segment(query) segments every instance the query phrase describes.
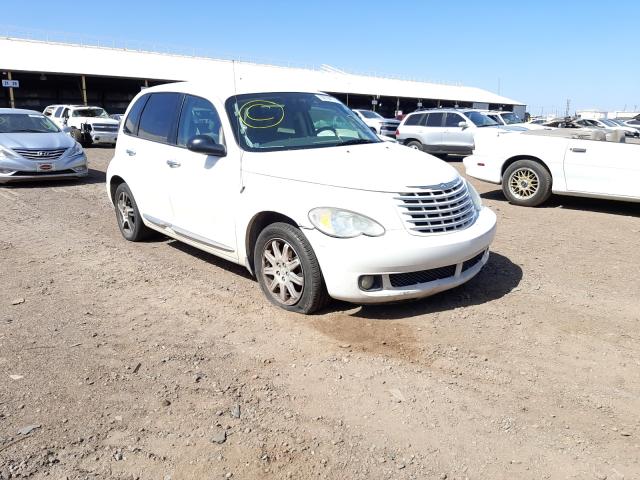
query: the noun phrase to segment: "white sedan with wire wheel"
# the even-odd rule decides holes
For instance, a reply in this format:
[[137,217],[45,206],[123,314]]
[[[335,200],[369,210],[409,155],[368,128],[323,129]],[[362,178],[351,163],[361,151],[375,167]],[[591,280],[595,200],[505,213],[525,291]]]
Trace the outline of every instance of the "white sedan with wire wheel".
[[611,199],[634,202],[640,202],[640,144],[625,141],[624,133],[618,132],[607,133],[601,130],[558,129],[554,130],[538,130],[518,133],[514,132],[483,132],[475,138],[474,154],[464,159],[466,174],[477,179],[500,185],[508,201],[513,204],[533,207],[544,203],[552,194]]

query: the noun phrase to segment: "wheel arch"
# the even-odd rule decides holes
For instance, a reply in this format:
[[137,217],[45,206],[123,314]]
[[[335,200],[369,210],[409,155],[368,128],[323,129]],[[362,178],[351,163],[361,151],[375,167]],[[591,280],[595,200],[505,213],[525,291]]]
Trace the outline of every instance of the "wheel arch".
[[545,168],[548,172],[551,178],[553,185],[553,176],[550,168],[544,161],[537,157],[530,155],[518,155],[510,158],[503,163],[500,176],[501,181],[503,181],[504,174],[509,167],[514,163],[521,160],[528,160],[533,161],[539,164]]
[[246,255],[247,261],[247,266],[252,275],[255,274],[253,252],[256,242],[261,231],[269,225],[275,223],[280,222],[289,224],[299,229],[299,224],[291,218],[278,212],[272,211],[262,211],[254,215],[249,222],[246,229],[245,240]]
[[414,141],[419,143],[422,144],[423,144],[423,142],[416,138],[411,137],[403,140],[403,144],[406,145],[409,143]]
[[119,185],[123,183],[126,183],[123,178],[117,175],[115,175],[111,177],[109,187],[109,195],[112,202],[113,204],[115,200],[114,198],[116,190]]

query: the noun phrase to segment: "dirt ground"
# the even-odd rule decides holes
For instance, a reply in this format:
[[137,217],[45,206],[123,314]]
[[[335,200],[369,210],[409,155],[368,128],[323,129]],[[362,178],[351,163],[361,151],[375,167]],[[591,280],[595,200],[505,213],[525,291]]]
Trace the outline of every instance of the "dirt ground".
[[336,302],[318,316],[304,317],[271,306],[244,269],[165,238],[137,245],[123,241],[104,189],[105,170],[114,150],[93,148],[89,152],[91,175],[86,181],[0,186],[0,478],[107,479],[282,479],[640,479],[640,205],[557,197],[544,208],[528,209],[509,205],[495,186],[473,181],[499,218],[499,231],[488,266],[469,284],[419,302],[392,306],[362,307]]

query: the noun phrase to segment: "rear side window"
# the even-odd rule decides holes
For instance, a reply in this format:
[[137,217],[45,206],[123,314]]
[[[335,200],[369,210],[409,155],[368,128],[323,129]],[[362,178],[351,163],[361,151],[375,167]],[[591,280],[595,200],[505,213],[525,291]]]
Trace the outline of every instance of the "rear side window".
[[149,95],[144,95],[138,99],[131,109],[126,119],[123,130],[126,133],[133,135],[137,135],[138,130],[138,126],[142,111],[146,103],[149,98]]
[[55,112],[54,115],[54,117],[59,118],[61,116],[63,109],[63,107],[58,107]]
[[430,113],[427,120],[426,125],[428,127],[438,127],[442,126],[444,114],[439,112],[437,113]]
[[138,131],[138,136],[143,139],[164,143],[173,143],[175,136],[175,131],[176,119],[181,96],[177,93],[162,93],[151,94],[145,106],[141,116]]
[[464,121],[463,117],[457,114],[453,113],[447,113],[445,121],[445,127],[458,127],[460,122]]
[[423,120],[426,115],[427,114],[416,114],[412,115],[409,115],[404,124],[406,126],[416,126],[420,125],[424,123]]

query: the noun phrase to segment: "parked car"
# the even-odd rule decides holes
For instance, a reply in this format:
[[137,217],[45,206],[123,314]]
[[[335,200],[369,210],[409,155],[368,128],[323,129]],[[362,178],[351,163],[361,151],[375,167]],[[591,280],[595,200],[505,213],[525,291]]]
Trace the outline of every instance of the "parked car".
[[[474,134],[479,128],[488,127],[499,127],[499,123],[476,110],[466,109],[425,109],[408,114],[399,125],[396,135],[396,139],[408,147],[430,153],[469,155],[474,150]],[[517,127],[503,127],[505,128],[525,131],[525,129]]]
[[73,138],[84,146],[88,146],[92,144],[115,144],[117,139],[118,125],[118,121],[111,119],[105,110],[99,107],[91,106],[69,105],[52,105],[45,108],[44,115],[50,118],[60,128],[66,127],[70,129],[69,133]]
[[124,116],[124,114],[113,114],[109,115],[109,117],[114,120],[118,121],[119,124]]
[[[423,297],[460,285],[475,276],[487,261],[496,226],[496,215],[483,205],[475,189],[445,162],[380,139],[337,99],[323,93],[299,91],[297,84],[288,92],[264,83],[252,88],[242,81],[236,88],[219,83],[200,85],[192,83],[167,84],[146,89],[135,97],[125,115],[115,153],[107,172],[107,193],[114,206],[118,225],[125,240],[140,241],[154,230],[245,267],[255,275],[264,294],[274,304],[291,311],[309,313],[319,309],[329,297],[359,303],[376,303]],[[269,93],[252,93],[259,89]]]
[[579,119],[574,122],[583,127],[594,127],[603,129],[607,131],[614,131],[618,130],[623,132],[626,136],[635,137],[640,136],[640,132],[634,128],[624,125],[620,125],[617,123],[607,119]]
[[632,119],[615,119],[616,123],[621,121],[624,126],[633,128],[640,131],[640,120],[636,118]]
[[31,110],[0,108],[0,183],[5,183],[17,181],[63,178],[78,178],[87,176],[88,172],[86,156],[81,146],[74,140],[60,130],[57,126],[41,113]]
[[550,128],[552,127],[546,127],[530,122],[524,122],[518,115],[513,112],[497,111],[489,111],[485,113],[489,118],[495,120],[499,124],[503,126],[518,126],[528,130]]
[[391,137],[395,137],[395,134],[400,121],[395,119],[385,118],[376,112],[371,110],[355,109],[353,110],[360,119],[376,133],[380,135]]
[[554,131],[538,130],[516,134],[503,132],[499,135],[479,135],[476,139],[476,148],[473,155],[463,160],[467,175],[485,181],[501,185],[505,196],[511,203],[524,206],[536,206],[545,202],[553,194],[615,199],[635,202],[640,201],[640,144],[625,143],[625,136],[619,131],[607,133],[598,129],[559,129]]
[[554,119],[543,124],[544,126],[556,128],[567,129],[594,129],[598,127],[591,125],[585,124],[581,124],[577,123],[577,119],[569,117],[564,118],[560,118]]

